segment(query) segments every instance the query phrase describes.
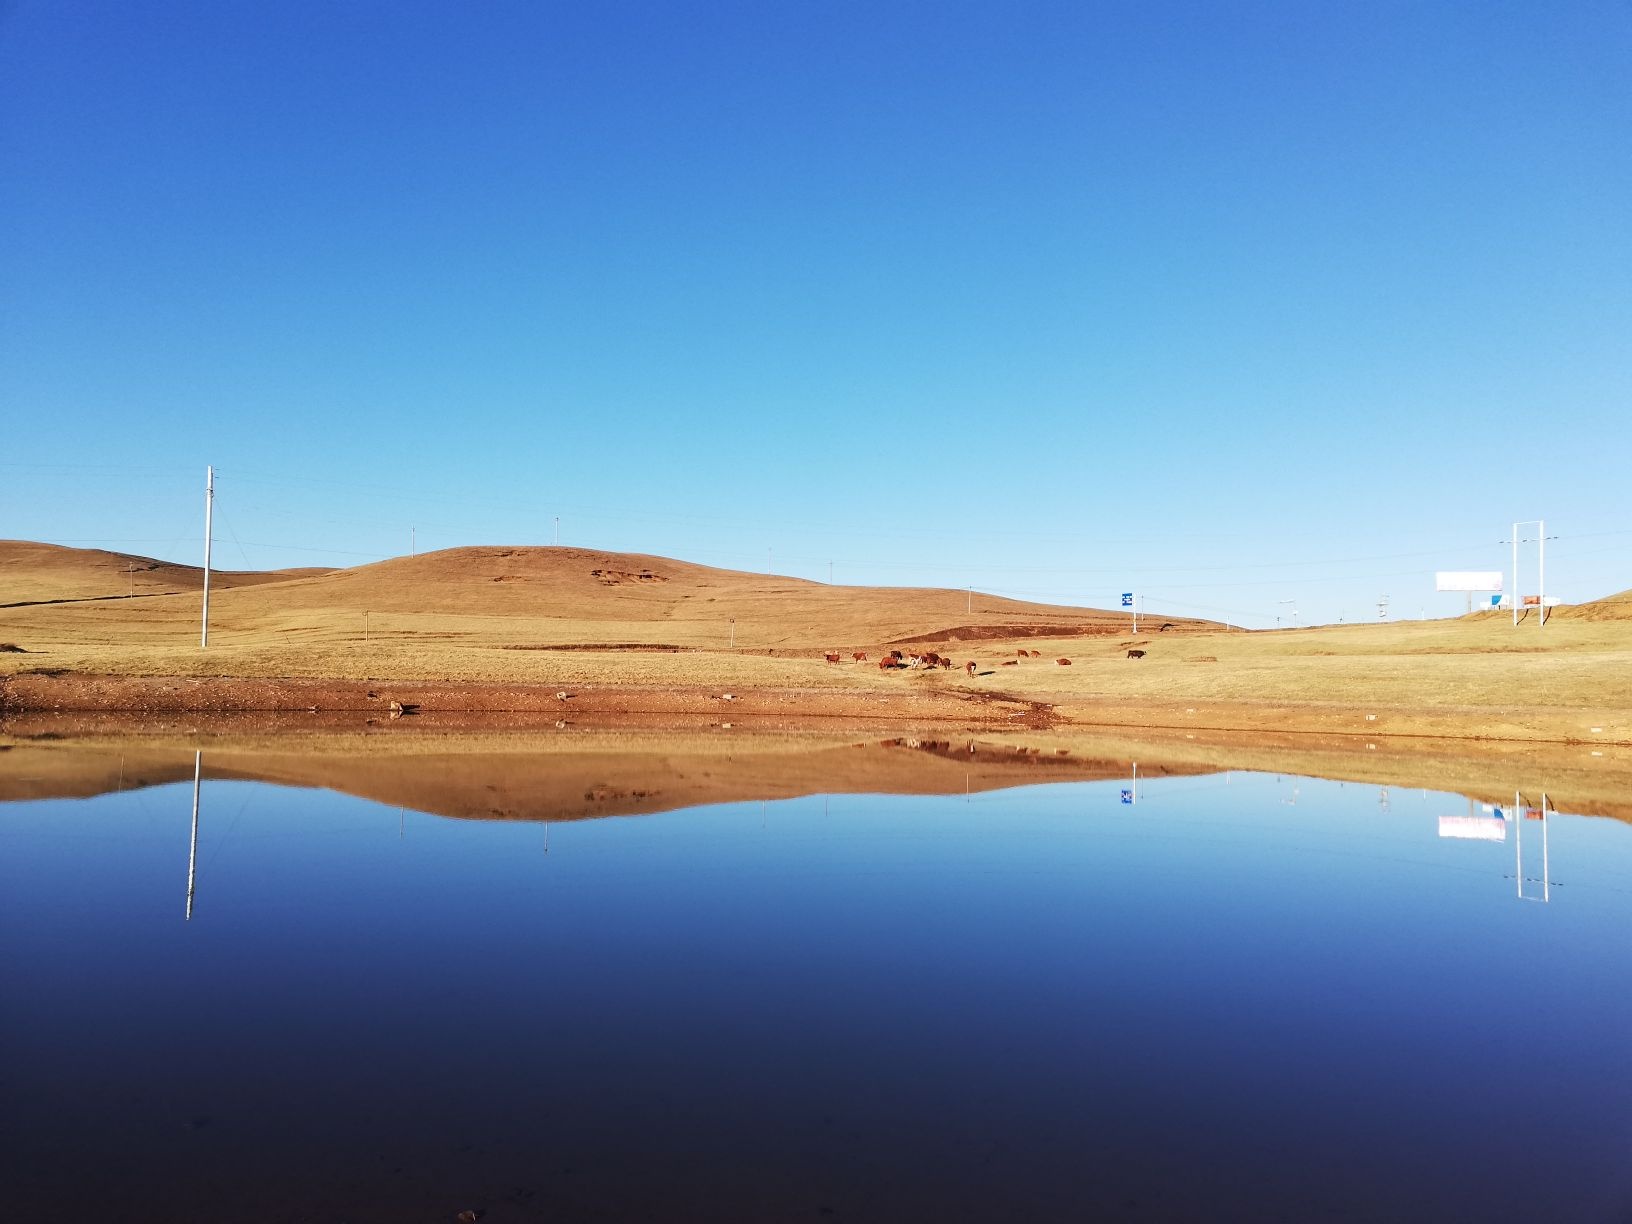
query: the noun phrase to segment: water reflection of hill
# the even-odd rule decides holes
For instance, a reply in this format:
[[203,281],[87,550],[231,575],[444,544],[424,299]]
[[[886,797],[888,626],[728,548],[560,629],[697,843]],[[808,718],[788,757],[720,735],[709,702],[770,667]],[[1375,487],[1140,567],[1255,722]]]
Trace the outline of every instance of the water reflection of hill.
[[924,738],[811,733],[781,734],[620,727],[479,734],[427,734],[408,727],[385,734],[352,732],[202,735],[176,732],[114,735],[49,732],[0,742],[0,801],[95,795],[192,779],[194,749],[204,748],[203,776],[333,790],[381,803],[462,819],[561,820],[653,813],[707,804],[790,798],[825,793],[956,794],[1059,781],[1090,781],[1127,777],[1134,760],[1142,777],[1249,770],[1458,792],[1486,802],[1507,803],[1516,789],[1549,792],[1558,810],[1632,821],[1632,770],[1625,761],[1573,745],[1496,745],[1449,741],[1358,741],[1350,737],[1266,736],[1149,733],[1139,736],[1017,732],[986,738]]
[[[546,741],[544,746],[483,748],[480,744],[382,753],[359,743],[264,745],[205,744],[204,778],[263,781],[286,786],[328,789],[390,805],[463,819],[564,820],[653,813],[708,804],[781,799],[824,793],[946,794],[980,792],[1051,781],[1089,781],[1125,776],[1130,763],[1122,759],[1087,759],[1065,751],[965,740],[897,738],[842,742],[782,740],[733,746],[668,739],[642,743],[618,737],[609,743]],[[193,746],[50,741],[12,746],[0,754],[0,801],[95,795],[192,779]],[[1165,767],[1140,765],[1144,776],[1207,773],[1202,766]]]

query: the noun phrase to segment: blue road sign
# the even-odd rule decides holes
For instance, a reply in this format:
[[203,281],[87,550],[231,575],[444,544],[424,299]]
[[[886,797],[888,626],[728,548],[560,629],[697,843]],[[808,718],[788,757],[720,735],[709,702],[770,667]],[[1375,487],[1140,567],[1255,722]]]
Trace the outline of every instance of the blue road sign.
[[1121,803],[1129,805],[1133,803],[1133,790],[1128,788],[1123,788],[1120,793],[1121,795]]
[[1121,604],[1125,607],[1132,607],[1135,596],[1131,593],[1123,593],[1121,597]]

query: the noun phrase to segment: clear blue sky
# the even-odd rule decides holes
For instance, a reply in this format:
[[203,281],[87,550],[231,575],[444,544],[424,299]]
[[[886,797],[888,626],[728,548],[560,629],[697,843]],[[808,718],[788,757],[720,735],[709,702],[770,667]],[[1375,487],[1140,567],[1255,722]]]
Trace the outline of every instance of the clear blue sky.
[[1458,4],[315,3],[69,4],[20,1],[0,8],[0,533],[198,561],[204,465],[218,466],[217,564],[234,568],[359,561],[451,544],[550,542],[630,549],[743,568],[852,582],[950,585],[1101,606],[1136,588],[1154,610],[1207,612],[1261,627],[1296,604],[1303,620],[1372,619],[1384,593],[1398,616],[1460,612],[1461,598],[1432,594],[1432,570],[1503,568],[1511,520],[1547,518],[1551,591],[1574,601],[1632,587],[1632,4]]

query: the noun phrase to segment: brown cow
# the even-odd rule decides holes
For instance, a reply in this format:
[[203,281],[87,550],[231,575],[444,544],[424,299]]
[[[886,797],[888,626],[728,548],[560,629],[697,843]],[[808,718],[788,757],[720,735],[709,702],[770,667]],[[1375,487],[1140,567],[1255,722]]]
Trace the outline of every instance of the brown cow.
[[1072,665],[1072,661],[1068,658],[1062,658],[1057,659],[1057,664],[1061,666],[1068,666]]
[[1140,659],[1145,657],[1146,652],[1141,649],[1130,649],[1127,653],[1127,658],[1132,659]]
[[1017,652],[1017,658],[1025,658],[1029,657],[1028,651],[1025,649],[1019,649]]
[[1001,663],[1001,666],[1018,666],[1017,660],[1006,660]]
[[954,661],[949,657],[941,657],[940,666],[945,670],[951,670],[954,666]]
[[859,652],[854,652],[852,657],[854,662],[862,662],[867,661],[868,657],[866,653],[858,651]]
[[977,664],[973,661],[969,661],[966,665],[965,669],[968,675],[972,677],[975,673]]
[[831,664],[836,664],[840,662],[840,654],[835,651],[826,653],[824,657],[826,661]]

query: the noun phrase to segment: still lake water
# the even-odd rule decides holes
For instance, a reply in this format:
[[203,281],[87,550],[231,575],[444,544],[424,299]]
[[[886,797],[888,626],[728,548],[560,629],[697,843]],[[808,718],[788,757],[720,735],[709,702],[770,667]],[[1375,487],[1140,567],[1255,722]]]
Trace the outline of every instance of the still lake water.
[[1626,1221],[1632,1212],[1632,828],[1608,818],[1501,819],[1450,795],[1240,773],[1150,780],[1127,805],[1122,782],[1065,783],[954,797],[825,796],[558,824],[447,820],[328,792],[205,780],[191,919],[186,916],[192,785],[0,805],[0,1088],[0,1201],[9,1220],[441,1222],[475,1209],[487,1220],[1286,1220]]

